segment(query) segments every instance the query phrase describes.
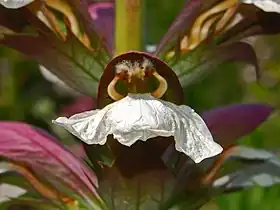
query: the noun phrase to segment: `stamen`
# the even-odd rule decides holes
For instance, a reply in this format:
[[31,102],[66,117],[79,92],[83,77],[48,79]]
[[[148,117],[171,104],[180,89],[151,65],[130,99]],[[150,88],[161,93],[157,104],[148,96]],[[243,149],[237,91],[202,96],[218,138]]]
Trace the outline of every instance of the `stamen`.
[[160,75],[155,71],[152,73],[159,82],[159,85],[157,89],[153,92],[150,94],[156,98],[160,98],[164,95],[167,90],[168,86],[167,81]]
[[107,90],[108,94],[113,100],[117,101],[122,99],[123,97],[124,99],[124,96],[120,94],[116,91],[115,86],[119,79],[120,79],[119,75],[116,75],[113,80],[112,80],[108,86]]
[[161,98],[165,93],[167,89],[168,86],[166,80],[155,71],[152,63],[149,59],[145,58],[144,58],[142,63],[141,64],[138,60],[133,63],[129,61],[123,61],[120,63],[116,65],[116,73],[119,74],[114,77],[114,78],[110,83],[107,90],[110,97],[116,101],[121,99],[125,97],[116,91],[115,86],[118,80],[124,78],[120,78],[120,74],[124,74],[128,77],[124,79],[128,82],[129,90],[130,91],[137,93],[141,88],[142,90],[141,85],[143,85],[143,83],[138,83],[140,79],[141,80],[144,81],[145,75],[146,77],[153,76],[159,81],[159,85],[157,89],[153,92],[150,94],[157,98]]

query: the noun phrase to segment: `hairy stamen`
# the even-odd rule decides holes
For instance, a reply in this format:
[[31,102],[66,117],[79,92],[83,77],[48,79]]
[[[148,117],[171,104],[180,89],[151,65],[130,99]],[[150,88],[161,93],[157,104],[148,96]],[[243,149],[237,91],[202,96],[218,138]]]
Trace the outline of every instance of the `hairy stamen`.
[[151,61],[145,58],[144,59],[141,63],[138,61],[133,62],[133,63],[129,61],[123,61],[120,63],[116,65],[116,75],[113,80],[112,80],[108,86],[107,90],[109,95],[112,99],[116,101],[121,99],[125,97],[117,91],[115,86],[119,80],[123,80],[126,84],[128,87],[128,91],[130,92],[137,93],[145,91],[142,87],[145,87],[145,78],[154,76],[158,81],[159,85],[157,89],[150,94],[157,98],[161,98],[165,93],[167,89],[168,85],[166,80],[156,72]]

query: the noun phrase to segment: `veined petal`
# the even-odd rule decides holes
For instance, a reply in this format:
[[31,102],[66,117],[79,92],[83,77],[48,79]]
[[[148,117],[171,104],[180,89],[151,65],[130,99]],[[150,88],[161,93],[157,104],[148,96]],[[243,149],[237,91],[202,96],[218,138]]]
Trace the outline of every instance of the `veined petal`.
[[280,13],[280,1],[278,0],[241,0],[242,3],[251,4],[252,4],[266,12],[273,12]]
[[202,160],[219,154],[222,150],[221,146],[214,142],[211,134],[201,117],[189,107],[185,105],[178,106],[172,103],[155,98],[148,94],[128,94],[128,96],[118,101],[108,105],[104,109],[90,111],[77,114],[69,118],[63,117],[58,118],[53,122],[63,127],[88,144],[105,144],[108,135],[112,134],[120,143],[126,146],[130,146],[138,140],[146,141],[151,138],[159,136],[167,137],[174,136],[176,150],[184,153],[189,156],[197,163],[201,162]]
[[7,8],[12,9],[17,9],[21,7],[23,7],[30,3],[34,1],[35,0],[0,0],[0,4]]

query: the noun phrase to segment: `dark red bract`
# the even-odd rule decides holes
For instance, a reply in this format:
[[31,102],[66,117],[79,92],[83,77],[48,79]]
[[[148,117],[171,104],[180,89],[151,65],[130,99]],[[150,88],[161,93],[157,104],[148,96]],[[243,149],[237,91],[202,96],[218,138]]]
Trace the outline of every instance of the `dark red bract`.
[[156,70],[161,76],[165,78],[168,84],[168,89],[162,99],[172,102],[176,104],[184,104],[184,94],[183,89],[179,81],[177,76],[169,66],[164,62],[158,58],[147,53],[143,52],[132,51],[120,55],[114,58],[109,62],[105,68],[104,72],[101,77],[99,83],[98,95],[97,100],[97,107],[102,108],[107,105],[113,102],[113,101],[109,96],[107,92],[107,88],[109,84],[113,79],[115,75],[115,66],[123,61],[129,61],[133,62],[138,61],[143,61],[144,58],[146,58],[152,62]]

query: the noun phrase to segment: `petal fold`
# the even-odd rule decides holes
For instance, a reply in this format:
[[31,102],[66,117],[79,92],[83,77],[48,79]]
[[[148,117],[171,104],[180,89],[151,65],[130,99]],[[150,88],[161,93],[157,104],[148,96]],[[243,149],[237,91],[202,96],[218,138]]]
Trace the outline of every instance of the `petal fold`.
[[172,103],[157,99],[148,94],[129,94],[123,99],[108,105],[104,109],[89,111],[74,115],[70,118],[60,117],[53,122],[63,127],[88,144],[106,144],[107,136],[112,134],[120,143],[126,146],[130,146],[139,140],[146,141],[151,138],[159,136],[167,137],[174,136],[176,150],[184,153],[192,158],[196,163],[200,162],[204,159],[217,155],[222,151],[222,147],[214,142],[211,134],[201,117],[189,107],[185,105],[178,106]]

